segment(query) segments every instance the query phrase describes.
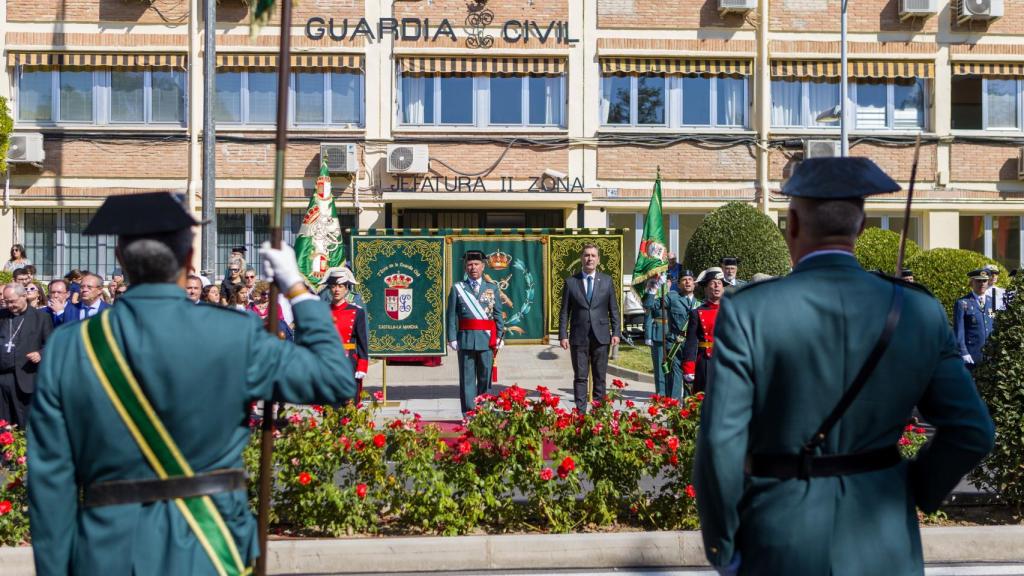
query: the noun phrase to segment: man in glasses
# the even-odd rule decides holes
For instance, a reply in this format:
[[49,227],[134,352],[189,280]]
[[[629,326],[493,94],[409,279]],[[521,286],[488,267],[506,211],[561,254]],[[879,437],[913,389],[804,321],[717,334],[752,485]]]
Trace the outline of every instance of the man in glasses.
[[55,279],[50,282],[48,286],[48,299],[47,306],[42,310],[50,316],[54,328],[64,323],[65,319],[64,313],[68,302],[69,292],[65,281],[61,279]]
[[92,273],[85,273],[82,278],[80,288],[80,302],[76,304],[69,304],[66,308],[64,314],[64,324],[86,319],[93,316],[111,306],[102,300],[103,281],[101,277]]

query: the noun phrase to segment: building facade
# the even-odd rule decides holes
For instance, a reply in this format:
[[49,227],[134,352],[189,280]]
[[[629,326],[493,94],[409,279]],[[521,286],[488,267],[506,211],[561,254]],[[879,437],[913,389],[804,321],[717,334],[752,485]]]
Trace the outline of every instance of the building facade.
[[[306,0],[294,10],[289,147],[287,152],[285,240],[294,237],[319,170],[321,145],[335,145],[345,162],[332,179],[344,225],[361,228],[528,227],[620,227],[640,231],[656,172],[660,167],[670,248],[681,252],[703,214],[729,200],[753,203],[785,226],[786,200],[778,194],[782,183],[804,154],[834,154],[840,126],[828,113],[839,104],[840,0],[763,0],[744,11],[743,0]],[[198,212],[202,203],[203,3],[193,0],[7,0],[0,15],[6,63],[0,88],[8,98],[17,134],[41,134],[45,160],[12,164],[0,219],[0,250],[21,242],[46,278],[76,267],[108,272],[114,266],[112,239],[80,235],[92,212],[108,195],[168,189],[181,192]],[[921,2],[925,15],[900,12],[911,1],[871,0],[849,4],[849,153],[872,158],[906,187],[917,134],[923,136],[910,236],[924,246],[976,249],[1016,269],[1024,242],[1024,171],[1019,164],[1024,129],[1024,0],[991,0],[1005,10],[999,19],[967,18],[957,1]],[[247,6],[242,0],[219,1],[216,50],[216,190],[219,270],[233,244],[254,248],[268,236],[273,172],[278,19],[250,42]],[[904,196],[868,200],[869,225],[900,229]],[[630,270],[637,233],[628,232],[625,268]],[[740,8],[723,11],[720,2]]]

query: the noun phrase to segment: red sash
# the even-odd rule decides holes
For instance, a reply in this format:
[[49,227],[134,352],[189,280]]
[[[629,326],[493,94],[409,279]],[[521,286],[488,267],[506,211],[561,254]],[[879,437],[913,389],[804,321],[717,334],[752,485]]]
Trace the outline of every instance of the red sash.
[[493,320],[485,320],[466,318],[459,318],[459,330],[484,330],[489,332],[489,346],[492,350],[497,348],[497,341],[498,339],[496,327],[496,322]]

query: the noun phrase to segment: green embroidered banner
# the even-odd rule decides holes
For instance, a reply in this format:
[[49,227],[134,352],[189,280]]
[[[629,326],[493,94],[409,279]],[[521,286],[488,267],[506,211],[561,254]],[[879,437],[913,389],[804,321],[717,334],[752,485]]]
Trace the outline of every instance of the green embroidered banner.
[[499,285],[504,310],[505,333],[503,338],[510,343],[538,343],[546,341],[545,312],[547,305],[545,285],[546,257],[546,238],[541,236],[447,236],[451,244],[449,266],[449,284],[464,280],[463,255],[467,250],[482,250],[486,256],[484,278]]
[[371,356],[423,356],[444,355],[446,350],[444,313],[444,302],[447,288],[445,280],[445,239],[441,237],[380,237],[353,236],[352,243],[354,273],[360,284],[358,290],[364,301],[368,328],[368,347]]
[[622,303],[622,241],[622,235],[553,235],[548,237],[548,260],[549,264],[548,281],[548,292],[551,304],[547,318],[547,328],[549,332],[557,332],[563,285],[566,278],[581,271],[580,259],[584,244],[591,243],[598,247],[600,258],[598,270],[610,276],[616,289],[616,298],[620,305],[620,314]]

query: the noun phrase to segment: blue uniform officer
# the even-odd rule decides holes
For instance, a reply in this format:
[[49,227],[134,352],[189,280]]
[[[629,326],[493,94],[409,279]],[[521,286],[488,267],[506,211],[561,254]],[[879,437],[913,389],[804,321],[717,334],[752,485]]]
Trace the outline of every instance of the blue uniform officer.
[[968,368],[972,370],[984,360],[982,349],[994,328],[995,298],[986,290],[990,277],[987,270],[979,269],[969,273],[971,292],[955,302],[953,313],[953,326],[961,356]]

